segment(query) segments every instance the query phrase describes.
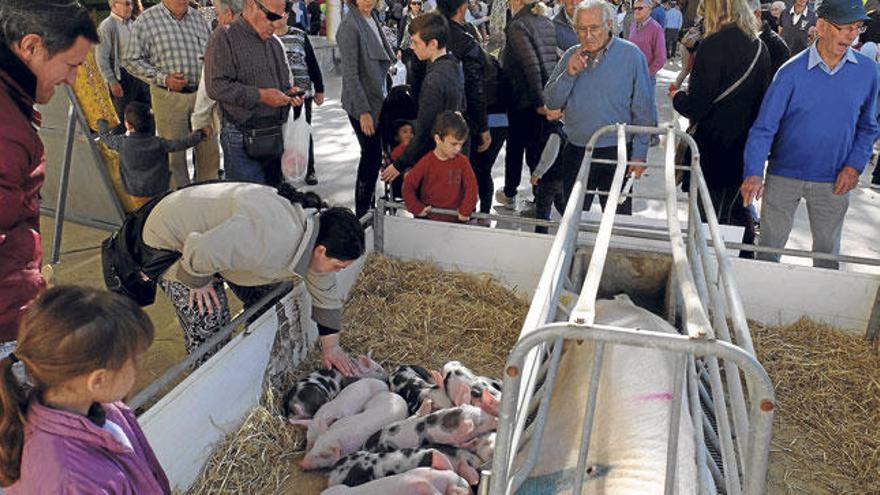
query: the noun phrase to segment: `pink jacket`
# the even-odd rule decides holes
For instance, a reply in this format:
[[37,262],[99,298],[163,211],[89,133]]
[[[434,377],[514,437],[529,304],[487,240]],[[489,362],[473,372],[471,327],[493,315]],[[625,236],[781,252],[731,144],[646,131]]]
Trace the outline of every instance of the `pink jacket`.
[[652,77],[663,67],[667,59],[665,40],[665,33],[663,28],[657,21],[650,17],[639,27],[635,21],[631,24],[628,40],[637,45],[645,56],[647,62],[649,75]]
[[15,340],[18,322],[23,312],[45,286],[40,270],[42,258],[39,228],[39,191],[43,183],[45,162],[43,145],[37,133],[33,109],[37,81],[32,72],[2,43],[0,47],[0,341]]
[[27,413],[20,479],[3,492],[7,495],[63,494],[67,495],[104,494],[170,494],[170,489],[168,480],[130,409],[122,403],[102,404],[107,419],[120,427],[131,444],[131,448],[122,444],[108,431],[98,426],[87,417],[46,407],[37,401],[31,401]]

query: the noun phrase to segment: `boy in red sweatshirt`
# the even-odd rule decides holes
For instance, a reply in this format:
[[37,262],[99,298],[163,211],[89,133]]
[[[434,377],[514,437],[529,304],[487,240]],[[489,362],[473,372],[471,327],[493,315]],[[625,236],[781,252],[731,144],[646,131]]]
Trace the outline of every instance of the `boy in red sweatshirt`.
[[[477,184],[475,176],[468,160],[460,151],[468,136],[468,126],[459,112],[445,111],[436,118],[432,132],[436,147],[420,159],[417,163],[405,176],[402,192],[408,211],[417,217],[424,217],[434,220],[467,222],[475,209],[477,198]],[[457,218],[453,215],[432,213],[432,207],[458,210]]]

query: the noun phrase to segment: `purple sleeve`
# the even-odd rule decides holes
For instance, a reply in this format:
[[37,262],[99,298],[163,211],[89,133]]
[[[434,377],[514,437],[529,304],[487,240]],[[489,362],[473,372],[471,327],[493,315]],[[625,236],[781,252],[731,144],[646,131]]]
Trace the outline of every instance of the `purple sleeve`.
[[654,36],[653,37],[652,59],[649,68],[649,74],[653,76],[664,66],[667,59],[665,40],[665,34],[662,27],[660,25],[655,23],[656,27]]

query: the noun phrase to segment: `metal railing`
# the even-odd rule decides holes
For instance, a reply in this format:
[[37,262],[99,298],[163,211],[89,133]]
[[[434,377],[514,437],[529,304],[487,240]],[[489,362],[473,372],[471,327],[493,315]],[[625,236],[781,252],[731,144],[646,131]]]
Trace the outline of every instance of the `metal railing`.
[[[601,371],[606,344],[662,349],[674,360],[675,370],[667,449],[665,493],[674,493],[680,416],[688,414],[694,427],[696,481],[700,493],[757,494],[764,493],[774,405],[773,386],[762,366],[757,362],[730,263],[699,163],[699,153],[692,137],[669,126],[665,128],[615,125],[603,127],[591,137],[566,208],[559,225],[520,336],[507,361],[495,454],[491,474],[485,477],[493,494],[515,494],[537,463],[537,456],[547,421],[551,421],[549,405],[565,339],[591,340],[595,343],[589,392],[574,484],[574,494],[580,494],[583,484]],[[555,322],[559,296],[567,282],[577,242],[587,177],[593,164],[592,155],[599,136],[616,131],[619,153],[607,205],[618,204],[628,162],[625,143],[628,134],[665,134],[667,138],[664,172],[668,238],[672,253],[674,287],[682,302],[682,335],[616,327],[595,323],[596,298],[614,228],[615,208],[606,208],[598,229],[589,266],[577,302],[565,323]],[[692,150],[691,173],[687,228],[683,230],[678,217],[675,171],[674,160],[675,138],[683,139]],[[686,393],[690,409],[682,411],[682,397]],[[713,451],[721,455],[719,463],[710,455]],[[704,212],[708,226],[704,226],[700,213]],[[522,462],[513,463],[519,455]]]

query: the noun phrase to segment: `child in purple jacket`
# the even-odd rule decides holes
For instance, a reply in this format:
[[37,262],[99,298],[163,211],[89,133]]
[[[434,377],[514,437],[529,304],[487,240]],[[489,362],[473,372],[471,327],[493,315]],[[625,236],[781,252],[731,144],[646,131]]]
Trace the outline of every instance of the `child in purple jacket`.
[[[168,480],[130,409],[120,402],[130,391],[135,381],[137,361],[153,341],[154,329],[147,315],[131,300],[108,292],[82,287],[55,287],[44,293],[22,319],[15,351],[0,361],[0,439],[0,482],[6,495],[45,493],[85,494],[170,494]],[[21,362],[33,384],[33,388],[24,388],[13,372],[13,364]]]

